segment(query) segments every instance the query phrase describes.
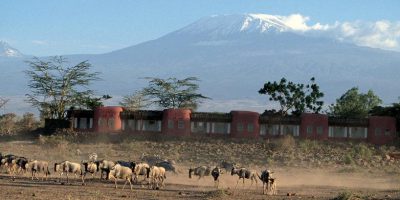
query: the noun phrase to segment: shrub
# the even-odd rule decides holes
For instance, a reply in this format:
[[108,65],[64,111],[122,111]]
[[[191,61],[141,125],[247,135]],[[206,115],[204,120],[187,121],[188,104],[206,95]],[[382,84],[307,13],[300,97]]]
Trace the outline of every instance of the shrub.
[[344,163],[348,165],[350,165],[354,164],[354,161],[351,155],[349,153],[345,155],[344,159]]

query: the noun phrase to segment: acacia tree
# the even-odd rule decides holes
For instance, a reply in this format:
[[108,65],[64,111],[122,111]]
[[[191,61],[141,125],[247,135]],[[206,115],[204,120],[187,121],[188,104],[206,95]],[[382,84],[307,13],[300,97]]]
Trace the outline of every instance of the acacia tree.
[[134,110],[139,110],[148,107],[151,103],[148,97],[143,94],[145,93],[141,90],[142,91],[135,91],[133,94],[124,96],[120,104],[122,106],[129,110],[133,111]]
[[28,102],[39,109],[42,117],[56,119],[63,119],[66,115],[65,111],[67,107],[80,106],[85,106],[85,102],[81,100],[91,99],[94,92],[87,87],[94,81],[98,79],[99,72],[90,72],[91,67],[92,65],[86,61],[81,62],[76,65],[67,66],[68,61],[64,57],[58,56],[49,58],[48,60],[40,60],[39,58],[35,58],[31,61],[27,61],[27,62],[31,69],[25,71],[26,75],[30,78],[28,85],[31,91],[31,94],[26,94]]
[[360,93],[358,87],[353,87],[344,93],[340,98],[336,100],[336,104],[332,104],[330,107],[330,111],[332,115],[336,116],[345,117],[358,118],[362,118],[367,117],[369,112],[375,107],[381,104],[382,101],[377,95],[376,96],[372,90],[368,90],[368,92],[364,94],[365,93]]
[[151,99],[150,101],[155,104],[163,108],[183,108],[196,109],[198,105],[202,99],[210,99],[197,92],[200,86],[196,83],[200,80],[195,77],[190,77],[180,80],[176,78],[161,79],[161,78],[149,78],[149,85],[143,89],[143,94]]
[[315,79],[316,78],[312,77],[309,84],[306,85],[298,83],[294,83],[283,78],[278,82],[268,82],[264,84],[264,87],[259,90],[259,94],[265,94],[269,96],[269,100],[278,102],[280,104],[280,108],[279,112],[281,116],[287,115],[289,111],[299,114],[307,111],[311,111],[317,113],[321,110],[323,105],[323,101],[319,100],[325,95],[319,90],[319,86],[315,83]]

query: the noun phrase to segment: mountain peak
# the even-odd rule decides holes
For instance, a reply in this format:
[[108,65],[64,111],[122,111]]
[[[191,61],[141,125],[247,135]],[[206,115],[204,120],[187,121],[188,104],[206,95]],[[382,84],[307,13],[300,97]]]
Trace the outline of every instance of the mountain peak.
[[3,41],[0,41],[0,57],[21,57],[22,55],[22,53],[21,53],[16,49],[10,46],[7,42]]
[[319,25],[315,26],[307,26],[306,21],[309,19],[299,14],[294,14],[287,16],[274,15],[264,14],[259,14],[251,13],[249,14],[240,14],[220,15],[216,15],[204,18],[197,21],[177,31],[178,35],[180,33],[185,34],[190,33],[194,34],[203,33],[207,33],[213,35],[228,35],[238,33],[262,33],[277,32],[275,33],[284,32],[301,32],[321,28]]

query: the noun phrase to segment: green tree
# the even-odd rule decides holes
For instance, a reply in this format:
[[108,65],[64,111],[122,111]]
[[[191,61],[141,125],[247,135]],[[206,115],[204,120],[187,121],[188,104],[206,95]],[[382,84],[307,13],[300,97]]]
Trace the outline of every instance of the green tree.
[[265,83],[263,88],[258,91],[261,94],[265,94],[269,96],[269,100],[278,102],[280,105],[280,109],[279,111],[282,117],[283,116],[287,115],[290,110],[293,113],[297,114],[310,111],[317,113],[321,110],[323,105],[323,101],[319,100],[325,95],[319,90],[319,86],[315,82],[314,76],[307,85],[298,83],[294,83],[283,78],[278,82],[270,82]]
[[31,61],[26,61],[31,68],[25,72],[30,79],[28,85],[32,93],[26,95],[28,99],[26,100],[39,110],[43,118],[63,119],[66,115],[66,108],[74,106],[81,106],[86,103],[81,101],[92,97],[94,92],[87,87],[94,81],[98,79],[99,72],[90,72],[91,64],[86,61],[81,62],[76,65],[66,66],[68,62],[64,57],[56,56],[46,60],[40,60],[39,58],[35,58]]
[[124,96],[120,104],[122,106],[129,110],[133,111],[134,110],[138,110],[143,109],[148,107],[151,103],[148,97],[144,95],[144,92],[142,91],[135,91],[133,94]]
[[195,77],[190,77],[180,80],[176,78],[161,79],[159,78],[145,78],[149,80],[149,85],[143,89],[143,94],[151,99],[150,101],[155,104],[163,108],[183,108],[196,109],[198,105],[202,99],[209,99],[208,97],[204,96],[198,92],[199,86],[197,83],[199,79]]
[[370,90],[366,93],[360,93],[358,87],[353,87],[344,93],[340,98],[336,100],[336,103],[330,106],[330,113],[335,116],[350,118],[362,118],[367,117],[369,112],[375,107],[381,104],[382,100]]

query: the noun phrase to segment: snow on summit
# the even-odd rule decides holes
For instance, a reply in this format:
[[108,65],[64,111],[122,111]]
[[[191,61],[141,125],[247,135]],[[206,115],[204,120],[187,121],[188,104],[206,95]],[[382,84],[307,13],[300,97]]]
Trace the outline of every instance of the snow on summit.
[[241,32],[257,33],[278,32],[284,32],[288,31],[301,32],[312,30],[324,30],[330,27],[327,25],[322,25],[318,23],[311,26],[307,25],[308,17],[303,16],[299,14],[294,14],[287,16],[274,15],[262,14],[233,14],[231,15],[216,15],[209,17],[204,18],[194,23],[189,25],[182,29],[177,32],[180,33],[202,33],[207,32],[212,34],[225,35],[233,34]]
[[0,57],[19,57],[23,55],[16,49],[12,47],[7,43],[3,41],[0,41]]

